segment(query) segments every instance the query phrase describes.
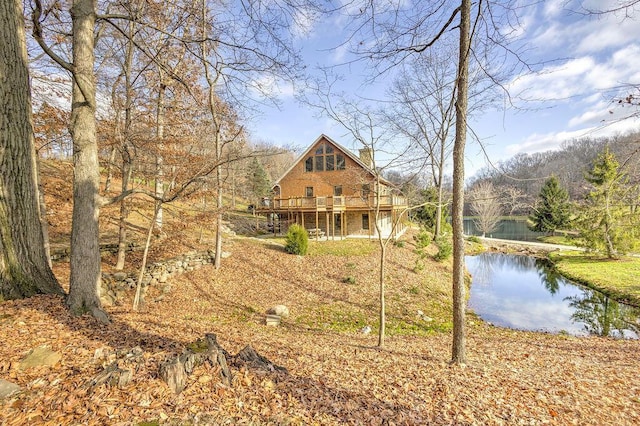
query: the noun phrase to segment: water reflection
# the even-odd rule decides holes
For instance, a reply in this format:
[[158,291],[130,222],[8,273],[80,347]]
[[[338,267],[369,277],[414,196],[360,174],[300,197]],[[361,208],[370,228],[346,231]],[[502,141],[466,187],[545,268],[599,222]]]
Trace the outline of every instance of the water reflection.
[[607,297],[601,293],[593,290],[585,290],[583,297],[569,297],[569,305],[576,309],[572,317],[575,321],[583,323],[587,331],[591,334],[602,336],[630,337],[635,333],[636,339],[640,332],[640,326],[638,312],[628,306],[613,302]]
[[466,265],[473,278],[469,306],[482,318],[496,325],[519,329],[558,332],[564,331],[574,335],[585,335],[590,334],[629,338],[637,338],[640,334],[640,309],[621,304],[609,299],[601,293],[574,284],[555,272],[552,266],[546,261],[523,256],[494,253],[484,253],[479,256],[466,256]]

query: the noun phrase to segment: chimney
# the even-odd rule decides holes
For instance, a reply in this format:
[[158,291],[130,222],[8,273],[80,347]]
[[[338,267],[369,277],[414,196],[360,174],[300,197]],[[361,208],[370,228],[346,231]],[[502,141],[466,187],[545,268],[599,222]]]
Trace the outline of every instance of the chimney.
[[364,148],[359,150],[359,157],[362,162],[368,167],[371,169],[375,168],[374,167],[373,160],[373,150],[370,148]]

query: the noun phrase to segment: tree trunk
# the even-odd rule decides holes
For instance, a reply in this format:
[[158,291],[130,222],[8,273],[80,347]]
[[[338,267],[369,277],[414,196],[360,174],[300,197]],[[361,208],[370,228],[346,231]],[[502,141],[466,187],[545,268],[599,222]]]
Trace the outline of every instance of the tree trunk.
[[383,347],[385,342],[386,326],[386,305],[385,298],[386,258],[386,245],[384,241],[382,241],[382,235],[378,235],[380,246],[380,255],[379,278],[379,290],[380,310],[379,315],[380,324],[379,328],[378,345],[379,347]]
[[[131,76],[133,57],[133,39],[135,30],[133,22],[129,22],[125,60],[123,70],[124,74],[125,94],[125,119],[122,135],[122,143],[121,192],[125,193],[128,189],[133,167],[133,159],[131,153],[131,139],[133,92],[133,85]],[[115,269],[120,270],[124,269],[126,257],[128,228],[127,223],[128,216],[130,211],[127,199],[123,198],[120,202],[118,244],[117,260]]]
[[457,81],[456,118],[456,132],[453,156],[453,200],[452,213],[453,235],[453,330],[452,363],[463,365],[466,361],[465,320],[466,290],[464,280],[464,254],[463,221],[464,193],[464,152],[466,140],[468,93],[468,65],[471,4],[471,0],[462,0],[461,9],[460,32],[460,46]]
[[[222,213],[223,205],[222,180],[220,166],[216,170],[217,191],[216,204],[217,211],[216,216],[216,229],[215,250],[214,263],[215,269],[219,269],[221,267],[222,249],[222,225],[223,217]],[[217,141],[216,146],[217,151],[219,143]]]
[[36,152],[36,173],[37,185],[39,208],[39,212],[40,224],[42,228],[43,240],[45,254],[49,267],[52,267],[51,253],[51,249],[49,236],[49,232],[48,221],[46,216],[47,212],[44,194],[44,188],[42,184],[41,177],[39,172],[40,166],[40,162],[38,159],[38,155]]
[[64,294],[49,266],[44,246],[44,240],[40,221],[37,191],[37,175],[36,156],[31,113],[31,102],[22,6],[22,0],[5,0],[0,3],[0,30],[3,40],[0,47],[0,107],[2,111],[0,118],[0,268],[0,297],[7,299],[21,298],[40,293]]
[[70,132],[73,140],[74,161],[73,202],[70,266],[70,289],[67,304],[73,314],[78,315],[88,312],[103,322],[109,322],[108,317],[102,309],[99,296],[101,275],[101,261],[99,247],[99,230],[98,223],[100,202],[98,188],[100,178],[99,171],[95,113],[96,107],[94,63],[94,54],[95,0],[74,0],[71,10],[73,26],[73,61],[74,67]]
[[154,214],[148,228],[143,254],[142,261],[136,285],[136,291],[132,307],[132,310],[138,311],[141,304],[144,303],[144,296],[142,287],[142,283],[146,267],[153,231],[153,229],[157,219],[157,215],[160,210],[162,202],[156,201],[154,205]]
[[[208,87],[208,105],[213,124],[215,160],[217,164],[216,171],[216,189],[217,193],[216,200],[215,239],[215,248],[214,263],[215,269],[219,269],[221,265],[222,239],[222,211],[223,205],[222,182],[222,171],[220,166],[222,158],[221,122],[216,103],[215,90],[220,75],[218,70],[214,69],[212,74],[208,60],[208,47],[205,41],[201,43],[202,62]],[[205,39],[207,18],[208,13],[207,4],[204,0],[202,3],[202,30],[203,40]]]
[[[113,176],[113,165],[115,161],[116,149],[115,145],[111,150],[107,166],[107,176],[105,182],[104,189],[105,193],[109,192],[111,188],[111,184]],[[117,119],[116,117],[116,121],[117,123]]]
[[[164,134],[165,112],[165,92],[167,87],[164,81],[164,72],[161,67],[158,69],[160,84],[158,91],[156,121],[157,151],[155,161],[155,195],[161,200],[164,196],[164,160],[163,156],[164,146]],[[161,230],[163,223],[163,208],[161,202],[156,217],[156,226]]]
[[440,148],[440,159],[438,169],[438,197],[436,211],[436,225],[434,235],[434,241],[442,232],[442,220],[443,198],[443,182],[445,154],[445,150],[446,138],[442,138]]

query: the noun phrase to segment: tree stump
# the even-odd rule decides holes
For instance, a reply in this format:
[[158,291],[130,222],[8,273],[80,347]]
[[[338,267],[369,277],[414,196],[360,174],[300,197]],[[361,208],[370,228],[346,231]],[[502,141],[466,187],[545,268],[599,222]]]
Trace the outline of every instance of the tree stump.
[[268,372],[280,372],[287,373],[286,368],[278,366],[259,354],[249,345],[244,348],[237,355],[232,356],[218,344],[216,335],[212,333],[207,333],[204,340],[200,339],[188,345],[182,354],[161,364],[160,369],[160,376],[177,395],[186,387],[188,376],[199,366],[207,362],[211,365],[219,367],[221,381],[229,387],[232,383],[232,374],[228,363],[237,368],[244,366]]
[[178,356],[161,364],[160,369],[160,376],[177,395],[185,388],[188,376],[199,366],[208,361],[213,367],[217,365],[220,369],[221,380],[227,385],[231,386],[232,375],[229,369],[226,358],[229,354],[218,344],[216,334],[210,333],[205,335],[204,341],[200,339],[190,345]]

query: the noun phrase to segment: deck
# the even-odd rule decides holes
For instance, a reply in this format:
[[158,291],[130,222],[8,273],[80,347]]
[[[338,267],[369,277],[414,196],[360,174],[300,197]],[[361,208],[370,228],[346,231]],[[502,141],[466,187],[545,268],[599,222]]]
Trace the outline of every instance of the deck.
[[383,195],[378,198],[374,196],[364,197],[349,196],[303,197],[276,198],[264,199],[258,210],[263,212],[272,211],[278,211],[282,212],[291,211],[318,211],[337,212],[353,210],[370,210],[378,207],[383,210],[401,209],[407,206],[406,198],[398,195]]

